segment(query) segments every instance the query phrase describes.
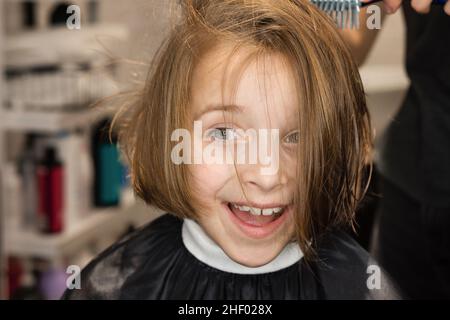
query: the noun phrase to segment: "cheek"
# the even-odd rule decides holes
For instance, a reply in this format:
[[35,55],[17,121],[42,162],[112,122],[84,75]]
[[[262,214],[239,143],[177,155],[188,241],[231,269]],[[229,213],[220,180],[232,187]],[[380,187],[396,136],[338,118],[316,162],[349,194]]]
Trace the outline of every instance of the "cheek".
[[[230,171],[229,166],[225,165],[212,165],[202,164],[200,165],[191,165],[190,168],[191,175],[193,179],[195,190],[199,190],[198,191],[202,199],[206,198],[205,197],[209,198],[214,196],[223,189],[229,180],[234,171]],[[233,168],[230,170],[234,170]]]
[[297,169],[298,164],[298,160],[296,154],[291,150],[289,151],[280,152],[280,169],[287,178],[289,180],[296,179],[297,177],[296,175],[298,168]]

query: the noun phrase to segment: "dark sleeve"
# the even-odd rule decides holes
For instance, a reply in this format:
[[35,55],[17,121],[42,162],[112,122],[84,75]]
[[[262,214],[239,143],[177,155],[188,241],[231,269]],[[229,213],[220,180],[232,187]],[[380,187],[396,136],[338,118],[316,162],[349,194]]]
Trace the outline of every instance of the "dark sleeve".
[[318,250],[318,255],[319,259],[315,265],[315,273],[320,284],[323,299],[374,300],[381,300],[402,299],[402,295],[390,276],[381,267],[354,239],[345,232],[341,231],[337,231],[330,234],[327,238],[322,241]]

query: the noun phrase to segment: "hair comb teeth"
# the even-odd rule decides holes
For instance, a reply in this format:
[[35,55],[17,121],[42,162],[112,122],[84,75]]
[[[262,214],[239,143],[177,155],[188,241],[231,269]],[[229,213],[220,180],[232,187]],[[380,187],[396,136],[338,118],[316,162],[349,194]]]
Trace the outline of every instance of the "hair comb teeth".
[[[359,29],[360,25],[359,15],[361,7],[364,7],[382,0],[374,0],[366,2],[361,2],[361,0],[310,0],[311,3],[315,5],[321,10],[331,16],[331,18],[335,21],[338,28],[343,29],[349,28],[350,29]],[[441,5],[445,4],[448,0],[433,0],[432,5]]]

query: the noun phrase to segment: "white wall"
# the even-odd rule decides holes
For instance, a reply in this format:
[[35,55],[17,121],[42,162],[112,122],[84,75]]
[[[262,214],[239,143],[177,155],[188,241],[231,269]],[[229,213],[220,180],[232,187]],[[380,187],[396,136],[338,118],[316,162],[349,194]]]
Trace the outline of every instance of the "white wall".
[[365,86],[368,106],[371,115],[372,125],[375,132],[375,142],[377,143],[379,139],[400,107],[407,87],[409,82],[404,67],[405,37],[405,28],[403,14],[400,9],[396,14],[387,17],[365,64],[360,69],[361,74]]
[[368,58],[367,63],[369,65],[402,65],[403,61],[404,47],[404,38],[405,28],[404,23],[403,14],[400,9],[398,12],[393,15],[388,16],[384,22],[381,29],[376,42]]

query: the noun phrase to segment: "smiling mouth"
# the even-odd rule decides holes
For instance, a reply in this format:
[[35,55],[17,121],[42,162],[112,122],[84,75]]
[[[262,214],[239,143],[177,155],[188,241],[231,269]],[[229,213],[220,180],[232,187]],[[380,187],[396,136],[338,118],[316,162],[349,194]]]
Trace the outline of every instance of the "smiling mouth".
[[227,204],[230,210],[241,222],[254,227],[262,227],[271,223],[279,219],[285,212],[287,207],[286,205],[282,206],[264,207],[265,208],[249,206],[244,204],[231,203],[231,202]]

